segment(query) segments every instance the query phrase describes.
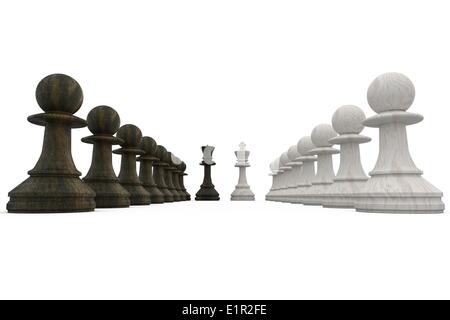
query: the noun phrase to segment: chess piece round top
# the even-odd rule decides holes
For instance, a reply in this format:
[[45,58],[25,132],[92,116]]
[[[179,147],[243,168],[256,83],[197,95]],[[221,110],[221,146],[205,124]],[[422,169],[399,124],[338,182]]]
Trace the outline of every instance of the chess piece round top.
[[147,136],[144,136],[141,140],[139,147],[141,149],[145,152],[145,155],[155,155],[156,153],[157,145],[156,141],[152,138]]
[[87,121],[89,130],[94,134],[98,134],[113,135],[119,130],[120,124],[120,118],[117,112],[112,107],[102,105],[94,108],[90,111],[87,117]]
[[177,166],[181,164],[181,160],[176,156],[172,154],[171,155],[171,159],[174,165]]
[[298,141],[297,148],[299,153],[303,156],[307,156],[310,150],[314,149],[316,146],[314,145],[310,136],[304,136]]
[[287,154],[290,162],[295,161],[300,155],[297,148],[297,145],[292,145],[288,150]]
[[117,137],[123,140],[123,143],[120,145],[125,148],[138,148],[140,144],[142,137],[142,133],[140,129],[136,126],[131,124],[127,124],[121,127],[120,127],[117,133]]
[[284,152],[280,157],[280,167],[284,167],[289,161],[288,152]]
[[186,170],[186,166],[185,162],[181,162],[179,165],[179,170],[183,172]]
[[83,102],[83,93],[81,88],[77,81],[67,75],[61,74],[51,74],[40,81],[36,89],[36,99],[39,105],[44,112],[62,112],[71,114],[75,114],[80,108]]
[[158,145],[156,149],[156,157],[158,157],[159,158],[161,162],[165,162],[165,158],[167,157],[167,151],[165,147],[161,145]]
[[366,118],[364,113],[359,107],[352,105],[345,105],[338,108],[333,115],[332,120],[332,125],[335,131],[340,134],[358,134],[362,131],[364,127],[363,122]]
[[403,74],[391,72],[393,73],[386,73],[379,76],[372,82],[367,91],[367,99],[370,106],[376,113],[380,113],[390,111],[406,111],[413,103],[415,96],[415,88],[411,80]]
[[329,141],[329,140],[337,135],[332,126],[328,124],[319,124],[312,130],[311,137],[313,143],[316,147],[320,148],[327,147],[331,147],[332,145]]

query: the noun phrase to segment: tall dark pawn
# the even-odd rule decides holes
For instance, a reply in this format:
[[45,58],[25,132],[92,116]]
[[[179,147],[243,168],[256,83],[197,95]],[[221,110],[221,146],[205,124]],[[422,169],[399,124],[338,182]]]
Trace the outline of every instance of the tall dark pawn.
[[176,158],[171,152],[167,152],[166,163],[170,166],[165,169],[166,171],[166,182],[168,186],[169,191],[171,192],[174,198],[174,201],[179,202],[177,201],[182,201],[182,196],[178,191],[176,183],[174,179],[174,172],[177,171],[176,164],[175,166],[174,159]]
[[203,155],[203,159],[200,165],[204,166],[204,179],[200,189],[197,193],[195,200],[200,201],[216,201],[220,200],[219,193],[215,190],[215,186],[212,182],[211,173],[211,167],[216,164],[212,159],[212,154],[215,148],[211,146],[203,146],[202,149]]
[[185,195],[186,202],[187,201],[191,201],[191,195],[188,193],[186,188],[184,184],[184,176],[186,176],[189,174],[185,173],[186,169],[186,165],[185,162],[182,162],[179,166],[180,173],[179,178],[179,183],[182,191]]
[[52,74],[41,80],[36,89],[36,99],[40,107],[45,112],[27,117],[29,122],[45,127],[45,131],[41,156],[33,169],[27,173],[31,176],[8,193],[10,200],[7,205],[8,212],[31,213],[78,212],[91,211],[95,210],[95,192],[80,180],[81,173],[77,170],[73,161],[71,149],[71,130],[75,128],[81,128],[87,125],[86,121],[73,115],[82,107],[83,95],[80,85],[72,78],[63,74]]
[[172,160],[173,166],[172,175],[172,179],[174,187],[177,192],[179,199],[179,201],[184,201],[186,200],[186,196],[184,192],[182,190],[179,179],[180,175],[183,172],[179,170],[179,165],[181,164],[181,160],[177,157],[172,154]]
[[120,118],[117,112],[112,108],[108,106],[98,106],[91,110],[87,118],[88,128],[94,134],[88,137],[82,138],[82,142],[94,145],[91,166],[88,173],[82,180],[96,192],[95,202],[97,208],[107,208],[128,207],[130,204],[130,194],[120,183],[114,171],[112,163],[112,145],[117,145],[123,143],[123,140],[114,136],[120,126]]
[[150,194],[142,185],[137,174],[136,165],[136,156],[144,154],[145,152],[139,148],[142,137],[141,129],[131,124],[121,126],[117,133],[117,137],[124,142],[120,144],[122,148],[112,151],[116,154],[121,154],[121,169],[119,175],[119,180],[122,186],[127,189],[131,196],[130,197],[131,205],[149,205],[151,202]]
[[160,203],[164,203],[164,195],[158,188],[153,178],[153,162],[160,159],[156,157],[156,153],[157,145],[155,140],[150,137],[143,137],[140,144],[140,148],[146,153],[141,156],[137,159],[140,161],[140,166],[139,177],[145,189],[150,193],[151,199],[152,204]]
[[168,189],[165,179],[165,169],[169,165],[164,161],[167,156],[167,151],[164,146],[158,145],[156,151],[156,157],[160,160],[153,162],[154,170],[154,180],[157,185],[158,189],[164,194],[164,202],[174,202],[174,198],[172,194]]

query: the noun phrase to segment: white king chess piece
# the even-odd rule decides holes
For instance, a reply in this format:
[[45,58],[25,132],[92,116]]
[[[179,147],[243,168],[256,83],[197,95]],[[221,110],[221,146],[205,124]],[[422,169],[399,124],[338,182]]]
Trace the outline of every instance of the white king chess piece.
[[374,169],[368,174],[372,177],[365,184],[356,200],[355,206],[357,211],[389,213],[442,213],[444,209],[444,204],[441,200],[443,193],[422,177],[422,171],[417,168],[412,159],[409,151],[406,126],[415,124],[423,120],[423,116],[405,111],[413,104],[415,96],[415,88],[410,79],[399,73],[385,73],[376,78],[369,87],[367,94],[367,99],[370,107],[378,114],[367,119],[362,123],[367,127],[374,127],[379,129],[379,155]]
[[239,146],[239,151],[234,151],[237,158],[237,162],[235,166],[239,168],[239,180],[237,185],[235,189],[231,195],[231,201],[254,201],[255,197],[254,193],[250,189],[250,187],[247,182],[246,173],[246,168],[250,166],[248,159],[250,151],[246,150],[246,145],[242,141]]

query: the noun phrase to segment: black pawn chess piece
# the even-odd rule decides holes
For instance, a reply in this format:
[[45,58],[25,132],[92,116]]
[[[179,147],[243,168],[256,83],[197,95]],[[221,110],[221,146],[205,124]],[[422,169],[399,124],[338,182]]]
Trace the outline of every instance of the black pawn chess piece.
[[189,174],[185,173],[186,167],[186,165],[183,161],[178,167],[180,172],[179,177],[179,184],[184,195],[185,201],[190,201],[191,199],[191,195],[188,193],[186,188],[184,184],[184,176],[188,175]]
[[130,207],[130,194],[120,183],[114,171],[112,163],[112,145],[118,145],[124,141],[114,136],[120,126],[120,118],[117,112],[112,108],[108,106],[98,106],[91,110],[87,118],[88,128],[94,134],[88,137],[82,138],[82,142],[93,145],[93,151],[91,165],[88,173],[82,180],[95,191],[96,195],[95,200],[97,208],[107,208]]
[[143,137],[140,144],[140,148],[146,153],[141,156],[137,159],[140,161],[140,166],[139,177],[145,189],[150,193],[151,199],[151,204],[164,203],[164,194],[158,189],[157,185],[154,180],[153,175],[153,162],[160,160],[156,157],[156,153],[157,145],[155,140],[150,137]]
[[136,156],[144,154],[145,152],[139,148],[142,137],[141,129],[131,124],[121,126],[117,133],[117,137],[123,140],[123,142],[120,149],[113,151],[115,154],[119,154],[122,156],[121,161],[121,169],[119,175],[119,180],[121,184],[130,194],[131,205],[149,205],[151,201],[150,193],[144,188],[137,174],[136,165]]
[[179,197],[179,201],[184,201],[186,200],[186,196],[181,187],[179,178],[182,171],[180,171],[179,166],[181,164],[181,160],[177,157],[173,157],[172,160],[173,164],[172,179],[175,189],[177,192]]
[[165,173],[165,180],[167,187],[168,191],[172,194],[174,201],[175,202],[181,201],[181,197],[179,193],[178,193],[174,184],[173,177],[173,171],[176,170],[172,161],[172,153],[167,151],[164,161],[168,166],[167,165],[164,169]]
[[8,212],[27,213],[83,212],[95,210],[95,192],[80,180],[81,173],[77,170],[73,161],[71,150],[71,129],[76,128],[81,128],[87,125],[86,121],[73,115],[82,107],[83,95],[80,85],[71,77],[61,74],[52,74],[41,80],[36,89],[36,99],[40,107],[45,112],[27,117],[29,122],[45,127],[45,131],[41,156],[33,169],[27,173],[31,176],[19,185],[9,193],[10,200],[7,205]]
[[216,201],[220,200],[219,193],[215,189],[215,187],[212,182],[211,173],[211,167],[216,164],[212,159],[212,154],[215,148],[211,146],[202,146],[203,157],[203,161],[199,164],[204,166],[204,179],[200,189],[197,193],[195,200],[198,201]]
[[153,162],[154,170],[154,180],[157,185],[158,189],[164,194],[164,202],[174,202],[174,198],[172,194],[168,189],[165,179],[165,169],[169,165],[163,161],[167,156],[167,150],[162,145],[158,145],[156,151],[156,157],[160,160]]

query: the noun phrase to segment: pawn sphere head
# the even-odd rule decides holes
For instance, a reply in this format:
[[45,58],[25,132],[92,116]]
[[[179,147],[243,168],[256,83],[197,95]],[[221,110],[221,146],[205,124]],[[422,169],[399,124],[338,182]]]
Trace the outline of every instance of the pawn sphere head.
[[90,131],[94,134],[101,134],[114,135],[118,130],[120,126],[120,118],[117,112],[112,108],[108,106],[97,106],[89,112],[87,117],[88,127]]
[[77,112],[81,106],[83,101],[83,92],[78,82],[69,76],[62,74],[52,74],[42,79],[39,83],[36,89],[36,99],[39,105],[44,112],[63,112],[73,114]]
[[364,127],[362,123],[366,118],[364,113],[359,107],[352,105],[345,105],[337,109],[333,115],[332,120],[332,125],[335,131],[340,134],[358,134],[362,131]]
[[288,152],[284,152],[280,157],[280,167],[283,166],[284,166],[290,161],[288,156]]
[[146,155],[154,155],[156,152],[157,145],[156,141],[152,138],[147,136],[144,136],[141,140],[139,147],[141,149],[145,152]]
[[127,124],[119,128],[118,132],[117,133],[117,137],[123,140],[124,141],[121,145],[122,147],[129,148],[138,148],[142,138],[142,133],[140,129],[136,126],[131,124]]
[[186,166],[185,162],[182,162],[179,166],[180,171],[184,171],[183,172],[186,170]]
[[368,89],[367,95],[367,99],[370,106],[376,113],[380,113],[388,111],[406,111],[413,103],[415,96],[415,88],[411,80],[403,74],[397,73],[386,73],[377,77],[371,84]]
[[332,126],[328,124],[318,124],[313,130],[311,134],[311,137],[312,141],[316,147],[330,147],[333,145],[328,140],[334,137],[338,135],[337,134],[334,130]]
[[304,156],[308,155],[308,152],[316,147],[314,145],[310,136],[304,136],[298,141],[297,148],[299,153]]
[[161,160],[159,161],[165,162],[165,158],[167,153],[167,151],[165,147],[161,145],[158,145],[156,149],[156,157],[157,157]]
[[288,150],[288,157],[290,162],[295,161],[300,155],[297,149],[297,145],[292,145]]
[[275,159],[274,162],[274,167],[276,171],[279,170],[280,166],[280,157],[279,157]]
[[167,151],[164,156],[163,161],[172,166],[173,164],[172,157],[172,153],[168,151]]

